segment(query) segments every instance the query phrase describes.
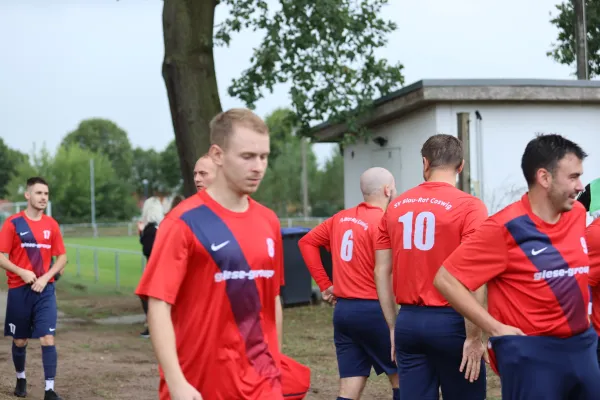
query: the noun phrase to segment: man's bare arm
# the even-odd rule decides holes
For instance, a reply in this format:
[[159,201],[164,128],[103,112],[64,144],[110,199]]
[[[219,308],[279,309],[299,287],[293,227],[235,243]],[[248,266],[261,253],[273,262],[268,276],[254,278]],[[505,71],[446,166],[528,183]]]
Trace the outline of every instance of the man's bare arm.
[[23,269],[11,262],[8,258],[4,253],[0,253],[0,268],[13,273],[19,275],[20,273]]
[[523,332],[517,328],[505,325],[493,318],[464,285],[459,281],[442,266],[437,273],[434,280],[434,285],[443,296],[447,299],[451,306],[465,318],[488,333],[492,336],[500,336],[510,334],[519,335],[523,335]]
[[61,255],[57,256],[55,263],[53,265],[46,274],[44,274],[48,279],[49,280],[64,269],[67,263],[67,257],[66,253]]
[[282,352],[283,342],[283,316],[282,305],[280,295],[275,296],[275,313],[276,327],[279,347],[279,351]]
[[179,364],[176,346],[176,340],[171,315],[171,305],[161,300],[150,297],[148,300],[148,324],[151,335],[151,341],[158,361],[163,370],[166,382],[169,387],[173,387],[188,383]]
[[[466,337],[469,339],[482,339],[482,335],[483,331],[480,327],[476,325],[466,318],[465,319]],[[472,292],[475,298],[483,308],[485,304],[486,285],[484,285],[478,289],[474,292]]]
[[387,323],[390,330],[393,330],[395,326],[397,310],[393,292],[392,281],[392,252],[390,248],[385,250],[376,250],[375,255],[375,280],[379,301]]

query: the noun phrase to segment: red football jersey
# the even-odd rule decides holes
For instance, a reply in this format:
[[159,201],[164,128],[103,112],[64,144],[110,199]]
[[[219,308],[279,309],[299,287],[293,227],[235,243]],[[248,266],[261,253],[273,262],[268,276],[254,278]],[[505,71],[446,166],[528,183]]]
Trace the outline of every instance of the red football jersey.
[[[33,271],[39,277],[49,271],[52,257],[62,255],[66,253],[62,237],[58,223],[51,217],[43,214],[41,219],[37,221],[29,219],[24,211],[7,218],[0,232],[0,252],[8,254],[11,262],[21,268]],[[6,271],[8,287],[12,289],[26,284],[17,274]],[[54,282],[53,278],[48,282]]]
[[588,227],[586,233],[586,238],[590,269],[589,280],[589,285],[591,286],[592,306],[592,310],[591,321],[598,335],[600,335],[600,218],[594,220]]
[[[136,295],[160,299],[172,305],[171,315],[175,331],[178,358],[185,377],[201,394],[205,400],[243,399],[248,400],[282,400],[279,353],[275,316],[275,297],[279,295],[283,280],[283,250],[280,223],[275,213],[249,198],[249,209],[242,213],[233,212],[219,205],[206,191],[202,191],[183,201],[165,217],[158,230],[151,257],[136,291]],[[170,398],[161,368],[160,400]]]
[[586,211],[578,201],[571,211],[563,213],[556,224],[550,224],[542,220],[533,213],[526,193],[520,201],[515,202],[486,220],[468,242],[461,245],[443,264],[448,271],[472,291],[488,283],[488,312],[501,323],[520,328],[526,335],[549,336],[563,338],[578,334],[589,328],[588,310],[589,296],[588,284],[589,264],[585,239],[586,221]]
[[448,183],[438,182],[425,182],[399,195],[388,207],[380,223],[376,250],[384,250],[391,249],[393,254],[393,286],[397,304],[433,306],[449,306],[448,302],[433,285],[435,275],[445,259],[482,224],[488,215],[486,207],[481,200],[456,188]]
[[369,299],[374,300],[378,299],[376,287],[374,280],[374,248],[377,232],[377,227],[383,214],[382,209],[364,202],[355,207],[339,212],[306,234],[299,242],[299,247],[306,264],[315,281],[322,292],[332,285],[324,269],[320,256],[319,247],[325,247],[331,250],[332,258],[332,271],[334,284],[334,296],[342,298]]

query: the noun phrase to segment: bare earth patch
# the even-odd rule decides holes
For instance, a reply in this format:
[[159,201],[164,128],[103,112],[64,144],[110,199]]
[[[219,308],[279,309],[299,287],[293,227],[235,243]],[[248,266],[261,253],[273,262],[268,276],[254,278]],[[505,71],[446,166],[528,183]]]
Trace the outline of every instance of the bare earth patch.
[[[56,391],[67,400],[98,400],[102,399],[135,400],[157,399],[158,372],[150,341],[138,337],[143,325],[101,325],[89,322],[76,324],[63,322],[58,328],[56,341],[59,358]],[[284,352],[290,356],[310,367],[312,371],[312,388],[307,399],[320,400],[336,398],[338,386],[337,366],[333,341],[332,308],[326,305],[284,309]],[[62,281],[58,286],[59,309],[67,313],[68,317],[74,316],[87,320],[121,314],[141,313],[140,301],[132,295],[112,295],[102,296],[85,292],[75,293],[71,290],[60,291]],[[30,341],[27,352],[27,373],[30,399],[43,399],[43,374],[39,341]],[[0,347],[0,400],[16,398],[12,395],[15,382],[15,375],[10,352],[10,339],[5,338]],[[391,389],[385,376],[377,377],[373,375],[369,380],[363,399],[391,399]],[[489,400],[500,399],[498,378],[492,373],[488,373]]]

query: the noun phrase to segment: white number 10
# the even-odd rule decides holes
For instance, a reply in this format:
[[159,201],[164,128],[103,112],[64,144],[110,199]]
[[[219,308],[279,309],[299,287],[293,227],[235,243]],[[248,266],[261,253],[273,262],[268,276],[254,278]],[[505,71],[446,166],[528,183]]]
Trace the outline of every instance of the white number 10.
[[414,223],[414,240],[412,232],[414,213],[411,211],[398,218],[400,219],[397,220],[403,224],[403,245],[404,249],[411,249],[413,244],[418,249],[424,251],[428,251],[434,246],[435,238],[435,216],[433,213],[426,211],[419,213],[416,217]]
[[340,252],[340,256],[342,260],[348,262],[352,260],[353,250],[353,233],[351,229],[347,229],[349,230],[345,231],[342,240],[341,248]]

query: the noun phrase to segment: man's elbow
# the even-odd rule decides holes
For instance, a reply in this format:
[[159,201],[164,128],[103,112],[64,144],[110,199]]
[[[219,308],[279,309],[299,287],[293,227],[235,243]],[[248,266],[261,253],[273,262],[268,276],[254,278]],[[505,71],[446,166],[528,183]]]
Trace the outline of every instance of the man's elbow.
[[450,275],[443,265],[441,266],[436,274],[434,278],[433,284],[436,289],[443,295],[445,296],[445,290],[447,286]]

